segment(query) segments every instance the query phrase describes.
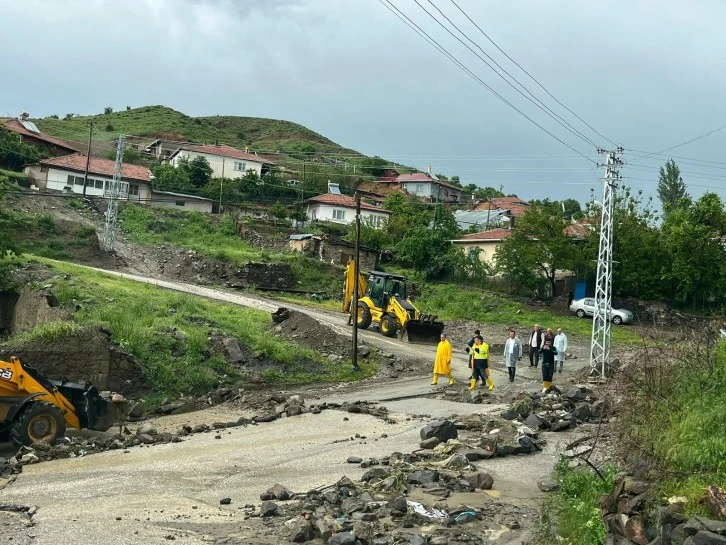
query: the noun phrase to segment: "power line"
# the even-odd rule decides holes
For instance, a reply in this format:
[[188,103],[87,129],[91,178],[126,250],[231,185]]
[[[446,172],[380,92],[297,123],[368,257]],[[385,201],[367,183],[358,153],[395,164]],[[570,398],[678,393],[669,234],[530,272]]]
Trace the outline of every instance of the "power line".
[[433,15],[416,0],[413,0],[417,5],[452,36],[473,53],[506,83],[526,99],[533,103],[536,107],[543,111],[571,133],[597,149],[597,144],[591,139],[584,135],[560,116],[553,111],[537,97],[523,84],[513,76],[488,54],[464,32],[431,0],[427,0],[449,23],[453,27],[470,42],[476,47],[503,72],[529,94],[531,98],[527,96],[509,81],[498,71],[490,64],[454,34]]
[[650,157],[654,155],[658,155],[670,150],[687,145],[693,142],[707,137],[713,134],[721,131],[726,129],[726,125],[718,128],[690,139],[686,141],[676,145],[659,150],[656,152],[650,152],[631,160],[630,163],[641,159]]
[[509,55],[460,7],[455,0],[450,0],[453,5],[480,31],[488,41],[497,48],[501,53],[521,70],[525,74],[531,79],[548,95],[560,105],[599,136],[603,138],[616,147],[617,144],[599,132],[582,118],[559,100],[518,62]]
[[[481,85],[488,90],[503,102],[548,135],[579,155],[587,161],[597,164],[597,162],[588,157],[549,131],[515,106],[492,88],[457,59],[435,40],[432,38],[407,16],[402,12],[389,0],[378,0],[390,10],[395,10],[394,14],[411,28],[415,27],[417,34],[425,36],[425,40]],[[390,8],[384,1],[390,4]]]

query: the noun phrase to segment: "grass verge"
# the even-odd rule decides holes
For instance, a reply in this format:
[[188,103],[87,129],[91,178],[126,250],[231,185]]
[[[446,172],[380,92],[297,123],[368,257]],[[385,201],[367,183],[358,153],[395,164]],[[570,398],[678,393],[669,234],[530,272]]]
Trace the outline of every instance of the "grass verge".
[[[375,360],[361,362],[362,372],[352,374],[350,361],[334,364],[317,352],[294,345],[269,332],[270,318],[269,313],[225,303],[220,303],[111,276],[74,265],[37,258],[36,260],[50,268],[52,289],[62,307],[81,306],[73,314],[78,325],[50,324],[11,341],[52,339],[69,328],[96,325],[106,326],[112,333],[113,339],[136,358],[158,393],[173,396],[204,393],[217,384],[231,384],[248,379],[253,371],[258,372],[267,383],[294,384],[356,380],[374,375],[376,368]],[[234,336],[243,347],[251,351],[252,368],[236,369],[227,362],[218,344],[212,341],[221,337]]]
[[602,471],[605,480],[600,479],[595,473],[588,469],[571,467],[566,459],[562,458],[555,467],[553,477],[560,485],[560,490],[547,498],[543,507],[543,516],[535,543],[539,544],[558,543],[562,545],[603,545],[605,538],[605,529],[601,520],[600,501],[601,496],[611,491],[616,471],[614,465]]

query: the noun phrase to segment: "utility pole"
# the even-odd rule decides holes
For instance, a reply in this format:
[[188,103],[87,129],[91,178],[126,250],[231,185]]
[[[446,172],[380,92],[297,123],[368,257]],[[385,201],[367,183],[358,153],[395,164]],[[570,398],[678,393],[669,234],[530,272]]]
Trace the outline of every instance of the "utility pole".
[[351,314],[353,318],[352,355],[352,359],[353,371],[359,371],[358,358],[358,304],[359,282],[359,276],[360,272],[359,259],[360,227],[360,213],[361,205],[360,194],[356,191],[355,196],[356,209],[355,222],[356,228],[354,258],[354,281]]
[[86,190],[90,165],[91,151],[92,133],[93,129],[93,125],[92,121],[89,121],[89,132],[87,154],[87,158],[84,176],[83,189],[83,197],[87,196],[86,195]]
[[222,169],[222,175],[220,179],[220,188],[219,205],[219,209],[218,213],[221,214],[222,212],[222,202],[223,188],[225,169],[225,159],[223,156]]
[[606,369],[610,362],[611,333],[612,287],[612,261],[615,192],[620,179],[619,168],[623,163],[620,157],[624,149],[620,147],[613,151],[597,150],[602,154],[606,154],[607,160],[604,166],[606,170],[603,187],[603,194],[595,293],[595,310],[593,316],[590,361],[591,370],[589,378],[601,381],[605,379]]
[[116,158],[114,169],[113,179],[108,189],[104,190],[104,196],[108,199],[104,232],[103,237],[103,247],[105,251],[110,252],[114,250],[115,237],[117,225],[118,205],[118,198],[128,198],[128,183],[121,181],[125,136],[120,135],[118,140]]

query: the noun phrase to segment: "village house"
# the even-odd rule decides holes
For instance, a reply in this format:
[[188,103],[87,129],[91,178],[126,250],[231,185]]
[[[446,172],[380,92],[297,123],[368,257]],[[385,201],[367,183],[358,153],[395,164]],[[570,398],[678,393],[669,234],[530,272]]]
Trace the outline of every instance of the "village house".
[[166,191],[160,191],[152,189],[151,199],[149,204],[153,207],[182,209],[188,211],[195,211],[207,213],[212,213],[214,208],[215,202],[211,199],[198,196]]
[[[327,221],[347,225],[355,221],[356,207],[355,199],[349,196],[331,192],[311,198],[306,201],[306,215],[310,221]],[[376,228],[382,228],[387,222],[392,212],[361,201],[361,222]],[[337,191],[337,184],[329,184],[329,190]]]
[[390,195],[394,193],[401,193],[414,196],[428,202],[462,202],[464,194],[463,189],[447,182],[440,180],[432,174],[419,172],[408,174],[400,174],[394,171],[390,171],[377,180],[361,183],[358,188],[376,202],[382,202]]
[[[24,171],[38,188],[50,190],[70,192],[83,194],[84,176],[88,156],[78,153],[73,155],[69,155],[43,160],[38,164],[26,166]],[[121,180],[123,184],[121,193],[127,195],[128,200],[145,204],[149,204],[151,200],[151,183],[152,175],[149,169],[144,166],[123,163]],[[88,170],[88,179],[86,185],[86,194],[90,196],[103,196],[105,191],[110,189],[116,161],[91,157]]]
[[455,246],[460,248],[468,255],[475,250],[479,249],[479,259],[493,267],[496,263],[495,254],[498,247],[505,239],[511,235],[512,230],[508,228],[499,228],[463,235],[459,238],[451,241]]
[[191,160],[197,157],[205,157],[213,172],[212,177],[233,179],[242,177],[249,171],[253,171],[260,177],[265,175],[275,163],[259,156],[224,145],[182,145],[169,156],[169,163],[177,168],[182,160]]
[[521,199],[518,197],[492,197],[481,203],[474,208],[474,211],[488,212],[499,211],[509,211],[509,216],[516,218],[523,216],[531,207],[530,203]]
[[34,123],[30,121],[27,113],[23,112],[18,118],[8,118],[0,119],[0,129],[5,129],[19,135],[21,142],[35,147],[54,157],[78,153],[80,149],[76,149],[76,144],[65,141],[42,133]]

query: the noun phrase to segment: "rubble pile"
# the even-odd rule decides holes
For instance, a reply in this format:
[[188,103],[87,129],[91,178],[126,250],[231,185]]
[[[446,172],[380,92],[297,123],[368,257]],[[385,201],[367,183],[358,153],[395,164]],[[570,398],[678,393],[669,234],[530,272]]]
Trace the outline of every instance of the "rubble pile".
[[[330,327],[321,323],[307,314],[286,308],[281,306],[272,316],[273,321],[272,330],[275,334],[300,345],[320,352],[335,363],[343,361],[343,359],[351,357],[351,343],[348,337],[332,331]],[[367,356],[371,350],[365,346],[359,346],[359,356]]]
[[425,502],[414,501],[407,496],[417,488],[432,495],[432,499],[446,497],[453,492],[471,492],[492,488],[493,480],[489,474],[477,471],[470,465],[467,471],[430,470],[417,466],[425,457],[395,453],[381,461],[382,466],[369,469],[357,483],[345,476],[333,485],[303,493],[294,493],[278,483],[260,495],[261,502],[259,510],[248,514],[252,517],[260,517],[270,532],[278,534],[280,542],[302,543],[315,540],[331,545],[447,544],[480,545],[488,543],[487,532],[504,528],[514,530],[520,527],[518,520],[519,509],[513,508],[504,516],[492,508],[461,505],[455,508],[429,505]]
[[17,474],[22,472],[22,465],[15,456],[9,459],[0,457],[0,490],[15,479]]
[[699,516],[686,517],[684,513],[684,505],[686,498],[670,497],[668,505],[651,507],[653,498],[649,496],[649,483],[640,479],[637,471],[617,479],[611,493],[603,497],[601,501],[602,518],[607,532],[606,542],[627,545],[667,544],[672,545],[719,545],[726,544],[726,522],[714,520]]
[[463,441],[441,441],[437,444],[424,439],[423,432],[420,447],[425,448],[433,448],[436,453],[449,454],[460,450],[460,455],[469,461],[485,460],[494,457],[501,457],[520,454],[531,454],[542,450],[546,444],[545,440],[540,437],[537,429],[533,429],[526,425],[495,416],[478,414],[472,414],[456,418],[453,423],[457,430],[466,430],[470,439]]
[[603,416],[604,404],[603,400],[595,400],[592,391],[584,385],[575,385],[562,391],[553,385],[545,394],[520,394],[502,415],[504,419],[520,422],[534,430],[561,431],[575,427],[578,422],[584,422],[597,421]]

